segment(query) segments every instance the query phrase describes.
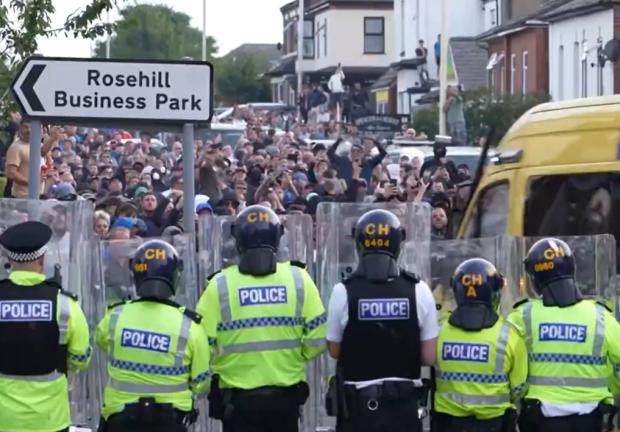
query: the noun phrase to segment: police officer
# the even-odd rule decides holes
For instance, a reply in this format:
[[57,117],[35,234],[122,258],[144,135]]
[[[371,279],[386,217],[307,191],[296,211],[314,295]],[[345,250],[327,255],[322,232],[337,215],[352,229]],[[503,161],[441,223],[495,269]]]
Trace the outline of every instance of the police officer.
[[0,282],[0,431],[67,431],[71,423],[68,395],[67,369],[85,369],[90,361],[91,352],[88,324],[75,296],[63,290],[57,281],[47,280],[43,272],[47,244],[53,234],[47,225],[32,221],[12,226],[0,235],[0,243],[3,247],[11,268],[9,278]]
[[542,298],[517,303],[510,317],[521,329],[525,336],[529,357],[528,385],[520,421],[520,430],[554,432],[587,432],[600,431],[603,414],[612,405],[612,397],[608,387],[608,380],[612,372],[608,366],[608,360],[612,365],[620,362],[620,326],[609,311],[602,305],[592,301],[585,301],[575,283],[575,259],[568,245],[559,239],[547,238],[535,243],[527,254],[524,264],[535,290]]
[[334,287],[328,307],[328,344],[330,355],[338,361],[336,378],[337,428],[338,432],[361,431],[421,431],[421,421],[418,414],[422,395],[421,366],[435,364],[438,327],[435,302],[429,287],[416,276],[398,268],[397,261],[405,234],[397,217],[386,210],[374,210],[362,215],[353,230],[359,258],[358,268],[349,278]]
[[101,424],[99,430],[108,432],[151,431],[160,432],[185,431],[187,425],[195,421],[196,413],[193,406],[193,397],[207,392],[210,382],[210,355],[206,337],[200,325],[201,316],[175,303],[171,299],[177,291],[183,264],[173,246],[161,240],[150,240],[139,247],[130,263],[139,299],[111,306],[96,329],[96,343],[107,354],[109,382],[105,390]]
[[527,377],[527,353],[524,340],[513,325],[497,314],[501,293],[504,286],[504,278],[489,261],[475,257],[464,262],[457,268],[451,281],[457,305],[455,310],[441,329],[438,341],[436,386],[433,421],[437,432],[511,432],[516,425],[516,402],[522,395]]
[[293,432],[298,430],[300,408],[308,397],[308,387],[305,381],[305,364],[325,351],[325,311],[315,284],[300,264],[292,262],[277,262],[277,254],[283,229],[277,214],[264,206],[250,206],[240,213],[233,224],[232,231],[240,257],[239,264],[231,266],[211,278],[198,304],[198,310],[204,317],[203,325],[216,353],[213,363],[214,379],[210,396],[210,416],[223,421],[224,432]]

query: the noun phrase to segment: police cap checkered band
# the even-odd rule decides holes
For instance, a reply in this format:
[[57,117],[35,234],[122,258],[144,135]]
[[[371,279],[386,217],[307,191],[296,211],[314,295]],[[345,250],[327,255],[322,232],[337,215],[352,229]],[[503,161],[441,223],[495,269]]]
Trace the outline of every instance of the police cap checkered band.
[[36,251],[24,253],[12,252],[6,249],[6,255],[8,259],[16,262],[31,262],[36,260],[44,255],[48,247],[44,246]]

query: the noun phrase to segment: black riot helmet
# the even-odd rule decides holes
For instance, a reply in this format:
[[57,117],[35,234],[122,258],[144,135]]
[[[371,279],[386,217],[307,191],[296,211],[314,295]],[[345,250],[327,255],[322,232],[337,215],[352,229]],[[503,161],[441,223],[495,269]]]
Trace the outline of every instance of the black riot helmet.
[[133,258],[130,263],[138,296],[142,298],[168,299],[176,293],[183,268],[183,263],[174,247],[165,241],[159,240],[150,240],[141,245],[136,251]]
[[504,279],[493,264],[484,259],[474,258],[465,261],[458,266],[451,280],[451,286],[454,291],[457,307],[449,319],[451,324],[464,329],[473,331],[492,327],[499,317],[497,313],[501,296],[501,291],[504,285]]
[[544,305],[566,307],[577,303],[583,298],[575,282],[575,259],[571,249],[564,241],[554,238],[546,238],[536,242],[530,249],[524,261],[525,269],[536,292],[542,296]]
[[242,273],[260,276],[276,272],[277,258],[277,252],[284,229],[279,218],[274,211],[264,206],[255,205],[246,208],[238,215],[231,228],[233,236],[236,242],[236,247],[240,255],[239,269]]
[[386,210],[376,209],[368,212],[361,216],[354,228],[353,233],[360,262],[357,273],[362,274],[369,280],[378,281],[384,281],[399,275],[397,264],[398,257],[400,253],[401,245],[405,238],[405,232],[401,225],[400,220],[392,213]]

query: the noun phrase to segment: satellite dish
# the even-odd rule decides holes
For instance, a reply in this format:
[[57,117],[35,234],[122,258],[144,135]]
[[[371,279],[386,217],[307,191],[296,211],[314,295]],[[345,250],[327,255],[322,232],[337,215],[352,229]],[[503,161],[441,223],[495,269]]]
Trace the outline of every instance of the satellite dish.
[[620,58],[620,40],[616,39],[612,39],[606,43],[603,51],[608,61],[615,62]]

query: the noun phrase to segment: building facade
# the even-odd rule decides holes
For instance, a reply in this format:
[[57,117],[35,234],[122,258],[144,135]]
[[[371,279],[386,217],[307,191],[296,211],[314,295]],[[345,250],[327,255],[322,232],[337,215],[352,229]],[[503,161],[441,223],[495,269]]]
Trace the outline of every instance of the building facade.
[[[351,85],[357,82],[367,85],[373,84],[386,70],[394,57],[394,47],[393,0],[306,0],[304,16],[303,62],[302,67],[305,83],[325,83],[341,63],[345,76],[345,84]],[[295,1],[282,6],[283,31],[282,56],[278,65],[269,72],[271,79],[273,100],[292,104],[296,102],[297,38],[297,23],[298,5]]]

